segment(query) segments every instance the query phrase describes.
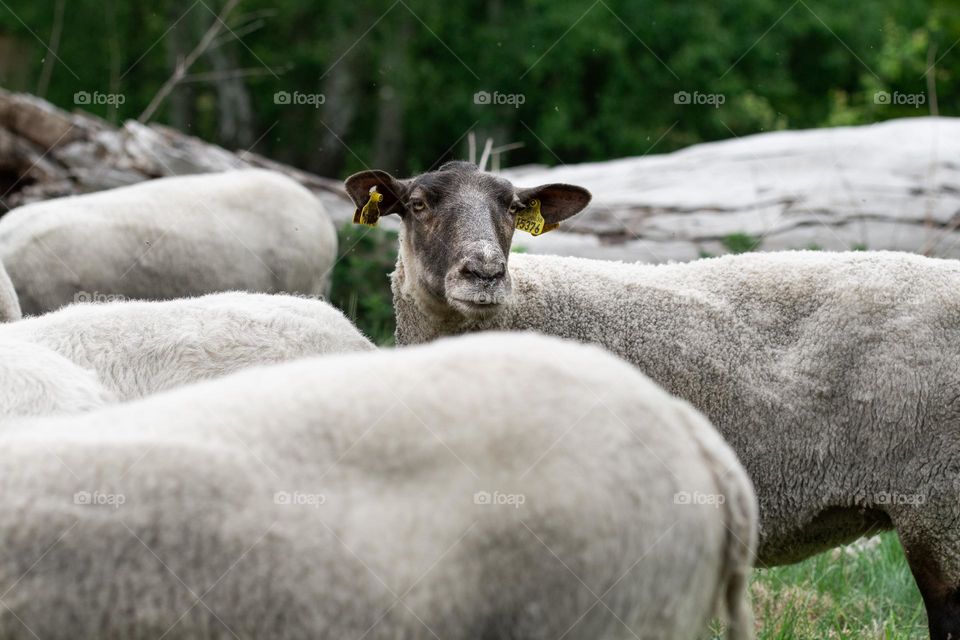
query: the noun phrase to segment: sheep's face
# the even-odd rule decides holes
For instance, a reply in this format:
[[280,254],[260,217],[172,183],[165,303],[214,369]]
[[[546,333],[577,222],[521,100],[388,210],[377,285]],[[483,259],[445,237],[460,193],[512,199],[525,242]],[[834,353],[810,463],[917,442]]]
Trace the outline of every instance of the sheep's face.
[[584,189],[570,185],[554,184],[520,190],[502,177],[479,171],[475,165],[463,162],[450,162],[435,170],[407,180],[398,180],[383,171],[368,171],[353,175],[346,182],[346,189],[358,207],[364,207],[374,186],[383,197],[380,205],[381,215],[398,214],[402,220],[401,254],[406,278],[414,278],[416,286],[430,298],[468,317],[481,316],[496,312],[509,296],[511,285],[507,262],[518,213],[533,199],[541,201],[541,211],[546,223],[558,223],[583,209],[590,200],[590,194]]

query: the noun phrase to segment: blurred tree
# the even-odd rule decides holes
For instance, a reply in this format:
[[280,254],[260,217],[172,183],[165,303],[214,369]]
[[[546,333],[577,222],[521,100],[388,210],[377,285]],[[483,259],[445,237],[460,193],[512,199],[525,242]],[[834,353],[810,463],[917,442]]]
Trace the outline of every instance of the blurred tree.
[[[510,152],[505,164],[574,162],[667,151],[698,142],[774,129],[861,123],[930,113],[934,103],[942,115],[957,115],[957,71],[960,65],[960,3],[956,0],[913,0],[891,4],[860,0],[728,0],[669,3],[646,0],[559,2],[544,0],[443,2],[423,0],[312,3],[301,0],[242,0],[224,31],[196,62],[187,79],[166,98],[152,118],[232,148],[255,144],[255,151],[334,177],[375,164],[403,174],[427,169],[448,158],[465,156],[468,130],[499,144],[523,141],[524,147]],[[0,8],[0,84],[17,90],[44,91],[58,105],[70,107],[82,93],[122,96],[122,101],[103,99],[75,105],[111,119],[136,118],[214,21],[225,0],[167,0],[149,5],[108,0],[72,0],[68,3],[7,0]],[[324,97],[284,103],[282,94]]]

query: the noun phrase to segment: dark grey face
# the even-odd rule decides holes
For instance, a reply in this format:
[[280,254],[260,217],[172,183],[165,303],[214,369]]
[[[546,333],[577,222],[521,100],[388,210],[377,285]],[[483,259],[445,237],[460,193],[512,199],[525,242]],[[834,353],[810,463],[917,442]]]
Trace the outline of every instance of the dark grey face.
[[[347,179],[345,187],[359,208],[368,201],[371,186],[384,196],[380,206],[382,215],[395,213],[401,216],[404,230],[403,256],[405,267],[431,297],[468,316],[481,315],[495,311],[509,296],[511,286],[507,262],[518,213],[533,199],[541,201],[541,212],[547,223],[558,223],[580,211],[590,200],[590,193],[579,187],[557,184],[518,190],[508,181],[495,175],[479,171],[475,165],[464,162],[450,162],[433,171],[408,180],[398,180],[383,171],[362,172]],[[406,265],[412,259],[416,264]]]

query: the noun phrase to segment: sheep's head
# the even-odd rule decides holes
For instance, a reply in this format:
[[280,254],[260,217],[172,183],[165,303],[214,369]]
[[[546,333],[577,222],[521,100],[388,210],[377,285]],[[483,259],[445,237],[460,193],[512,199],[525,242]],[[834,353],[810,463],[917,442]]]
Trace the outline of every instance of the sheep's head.
[[467,316],[478,316],[494,312],[510,293],[511,285],[507,264],[511,242],[519,214],[525,215],[531,202],[538,200],[541,214],[546,225],[555,225],[581,211],[590,202],[591,194],[581,187],[563,184],[550,184],[529,188],[517,188],[506,179],[481,171],[470,162],[450,162],[435,170],[407,180],[399,180],[384,171],[365,171],[349,177],[344,186],[358,208],[366,206],[373,187],[383,196],[378,204],[381,215],[398,214],[401,218],[403,228],[401,254],[406,276],[416,278],[415,284],[433,299]]

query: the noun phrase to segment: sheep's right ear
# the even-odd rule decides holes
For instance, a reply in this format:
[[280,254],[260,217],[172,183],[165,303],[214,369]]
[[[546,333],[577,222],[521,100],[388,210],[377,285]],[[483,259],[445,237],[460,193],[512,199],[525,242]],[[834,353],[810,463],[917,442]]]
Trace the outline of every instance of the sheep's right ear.
[[371,188],[376,187],[378,193],[382,194],[383,198],[379,204],[381,216],[393,213],[400,213],[402,209],[402,200],[406,191],[406,186],[403,181],[398,180],[388,173],[380,170],[367,170],[348,177],[345,181],[345,187],[348,194],[358,209],[362,209],[369,201]]

